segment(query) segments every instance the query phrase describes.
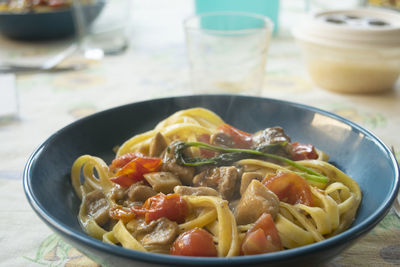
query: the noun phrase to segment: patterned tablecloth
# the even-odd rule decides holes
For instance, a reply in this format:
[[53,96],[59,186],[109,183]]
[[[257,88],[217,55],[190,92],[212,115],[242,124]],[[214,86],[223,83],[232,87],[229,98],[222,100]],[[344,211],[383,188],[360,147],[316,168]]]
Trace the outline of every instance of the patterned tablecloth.
[[[98,62],[89,62],[89,68],[81,71],[57,73],[41,73],[16,76],[16,84],[19,111],[16,118],[4,118],[0,120],[0,238],[1,242],[0,259],[0,266],[98,266],[65,242],[56,235],[35,215],[25,198],[22,186],[22,172],[29,155],[48,137],[55,131],[84,116],[106,109],[120,105],[153,98],[190,94],[188,69],[181,23],[183,18],[193,12],[188,1],[173,1],[175,5],[161,1],[133,1],[134,7],[131,36],[131,46],[124,54],[105,58]],[[384,94],[376,95],[341,95],[316,88],[308,79],[297,48],[286,27],[291,21],[282,21],[280,34],[274,37],[271,44],[262,96],[307,104],[341,115],[365,127],[373,132],[396,151],[400,151],[400,88]],[[353,246],[325,266],[388,266],[400,264],[400,218],[391,210],[381,223],[372,231]],[[0,39],[1,57],[9,59],[34,58],[49,56],[69,41],[47,44],[40,43],[33,44],[17,43],[4,39]],[[287,13],[299,11],[298,7],[292,7]],[[76,57],[68,61],[83,60]],[[281,19],[289,16],[281,14]]]

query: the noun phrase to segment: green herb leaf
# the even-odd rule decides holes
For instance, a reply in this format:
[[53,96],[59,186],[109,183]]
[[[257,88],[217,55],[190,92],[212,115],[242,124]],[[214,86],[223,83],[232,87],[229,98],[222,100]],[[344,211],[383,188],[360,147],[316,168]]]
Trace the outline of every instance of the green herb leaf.
[[[257,150],[250,149],[228,148],[215,146],[200,142],[184,142],[180,141],[174,145],[176,145],[174,155],[178,164],[188,166],[215,165],[221,165],[219,166],[230,164],[241,159],[251,156],[260,156],[279,160],[304,172],[302,176],[306,179],[321,183],[326,183],[330,180],[325,176],[296,162],[284,157],[270,153],[265,153]],[[184,155],[184,150],[190,147],[197,147],[223,153],[214,157],[208,158],[189,158]],[[283,143],[267,145],[272,148],[279,146],[287,145],[285,141]],[[259,149],[265,151],[266,147],[265,145]]]

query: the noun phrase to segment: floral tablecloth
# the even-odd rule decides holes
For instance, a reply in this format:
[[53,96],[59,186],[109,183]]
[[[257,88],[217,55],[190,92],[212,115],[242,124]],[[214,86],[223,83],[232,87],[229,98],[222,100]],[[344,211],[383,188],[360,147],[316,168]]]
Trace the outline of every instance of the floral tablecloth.
[[[0,120],[0,243],[0,266],[96,266],[98,265],[64,242],[55,234],[35,215],[25,198],[22,186],[22,172],[29,155],[48,137],[55,131],[84,116],[119,105],[149,99],[169,96],[190,94],[188,66],[186,60],[184,40],[181,25],[182,18],[193,12],[187,1],[174,1],[173,5],[157,1],[157,9],[150,3],[133,1],[135,9],[131,34],[131,46],[124,54],[105,58],[97,62],[88,62],[89,68],[78,72],[42,73],[16,76],[17,97],[19,110],[14,118],[7,117]],[[306,104],[339,114],[365,127],[373,132],[396,151],[400,151],[400,86],[390,92],[379,95],[340,95],[316,88],[309,80],[303,66],[298,49],[282,23],[281,33],[273,38],[268,59],[265,83],[263,87],[262,96]],[[371,232],[348,250],[324,266],[390,266],[400,264],[400,218],[391,210],[381,223]],[[39,44],[31,45],[9,41],[3,38],[0,42],[2,58],[15,59],[33,56],[49,56],[53,50],[48,46]],[[150,11],[158,20],[147,18]],[[59,48],[60,44],[55,44],[54,49]],[[70,41],[66,41],[61,46],[65,45]],[[73,58],[68,60],[83,60]]]

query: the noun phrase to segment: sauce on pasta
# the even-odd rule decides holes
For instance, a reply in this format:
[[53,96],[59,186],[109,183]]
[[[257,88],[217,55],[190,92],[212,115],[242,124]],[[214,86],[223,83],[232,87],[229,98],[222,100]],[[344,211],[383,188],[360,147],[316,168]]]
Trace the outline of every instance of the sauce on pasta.
[[256,133],[248,133],[227,124],[216,114],[204,108],[193,108],[179,111],[158,123],[154,129],[134,136],[122,144],[116,151],[115,159],[109,165],[100,158],[89,155],[82,155],[74,162],[71,171],[72,184],[77,194],[82,200],[78,217],[80,223],[86,233],[102,241],[134,250],[183,256],[224,257],[259,254],[294,248],[321,241],[347,229],[354,220],[361,198],[360,188],[353,179],[328,162],[328,156],[310,144],[302,144],[292,141],[280,127],[267,128]]

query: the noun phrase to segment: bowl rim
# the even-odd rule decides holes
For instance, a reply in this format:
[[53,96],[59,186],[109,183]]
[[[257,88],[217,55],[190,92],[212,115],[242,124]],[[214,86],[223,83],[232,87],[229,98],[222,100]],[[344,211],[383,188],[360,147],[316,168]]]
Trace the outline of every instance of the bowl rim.
[[[375,134],[350,120],[330,112],[311,106],[299,103],[284,100],[262,97],[248,96],[225,94],[214,94],[210,95],[192,95],[165,97],[129,103],[104,110],[95,113],[77,120],[69,124],[55,132],[36,148],[29,158],[24,169],[23,176],[23,185],[26,197],[29,203],[38,216],[52,229],[91,248],[113,254],[128,259],[150,263],[176,265],[177,264],[192,265],[211,264],[215,265],[230,264],[240,264],[277,262],[283,259],[288,260],[334,247],[344,241],[351,243],[351,242],[369,231],[377,225],[389,211],[399,191],[399,167],[396,159],[391,151]],[[53,217],[52,215],[47,213],[32,191],[30,174],[36,157],[40,155],[42,150],[54,139],[62,132],[94,118],[110,112],[116,112],[120,109],[126,108],[132,105],[145,104],[149,102],[179,100],[195,98],[201,97],[212,97],[223,98],[227,97],[251,99],[256,99],[268,102],[273,102],[287,105],[303,109],[326,116],[345,123],[373,140],[375,144],[381,147],[386,153],[393,169],[395,174],[393,181],[393,185],[385,199],[376,210],[363,221],[356,225],[353,225],[342,233],[319,242],[304,246],[272,253],[226,258],[214,258],[192,257],[176,256],[153,253],[141,252],[105,243],[76,230]]]

